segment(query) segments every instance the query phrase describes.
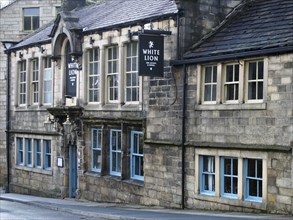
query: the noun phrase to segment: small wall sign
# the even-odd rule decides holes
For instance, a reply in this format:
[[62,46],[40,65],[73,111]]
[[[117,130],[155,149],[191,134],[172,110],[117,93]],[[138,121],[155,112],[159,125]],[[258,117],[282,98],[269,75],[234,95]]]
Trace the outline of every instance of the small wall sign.
[[63,161],[63,157],[58,157],[57,160],[57,166],[61,168],[64,167]]
[[140,76],[144,76],[163,77],[164,73],[164,36],[157,35],[141,34],[139,36],[139,74]]
[[67,66],[66,83],[66,95],[73,97],[76,97],[76,86],[77,82],[78,68],[78,63],[76,63],[73,59],[70,63],[69,61]]

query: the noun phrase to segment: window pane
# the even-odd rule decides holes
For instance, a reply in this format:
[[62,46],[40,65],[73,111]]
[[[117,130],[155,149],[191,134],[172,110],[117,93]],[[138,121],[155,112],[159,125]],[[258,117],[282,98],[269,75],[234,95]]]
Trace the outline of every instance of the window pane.
[[233,178],[233,192],[231,193],[235,194],[238,194],[238,178]]
[[231,193],[231,187],[232,189],[231,182],[231,178],[229,177],[224,177],[224,187],[225,185],[224,189],[224,193]]
[[257,180],[250,179],[249,182],[249,196],[258,196],[257,191]]
[[226,72],[226,82],[232,82],[233,80],[233,65],[227,65]]
[[258,79],[263,79],[263,61],[259,61],[261,62],[258,62]]
[[212,76],[212,70],[211,72],[212,68],[210,67],[206,67],[205,70],[206,70],[205,75],[205,83],[211,82]]
[[255,62],[251,62],[250,64],[249,62],[249,80],[252,80],[256,79],[256,63]]

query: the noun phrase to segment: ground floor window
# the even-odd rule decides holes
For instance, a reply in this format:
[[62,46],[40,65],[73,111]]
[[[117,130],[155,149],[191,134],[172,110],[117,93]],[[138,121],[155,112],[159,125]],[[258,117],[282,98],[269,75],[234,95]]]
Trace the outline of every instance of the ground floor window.
[[44,140],[40,138],[30,137],[28,136],[30,135],[25,135],[22,137],[18,136],[17,138],[16,136],[16,147],[17,151],[16,156],[16,164],[21,167],[29,167],[33,168],[51,170],[52,166],[52,160],[51,151],[52,153],[51,144],[51,140]]
[[245,172],[244,176],[245,180],[245,188],[244,186],[245,192],[245,199],[249,201],[254,201],[261,202],[262,198],[262,181],[263,177],[262,168],[262,160],[256,159],[245,159],[244,162],[244,166]]
[[236,198],[237,198],[238,190],[238,159],[236,158],[225,157],[221,157],[221,195],[225,197]]
[[144,174],[143,165],[144,161],[143,154],[143,133],[138,131],[131,131],[131,161],[130,159],[131,164],[130,169],[131,167],[131,178],[133,179],[144,180]]
[[[144,181],[144,164],[143,141],[143,132],[139,129],[135,127],[129,126],[117,127],[119,126],[100,126],[102,127],[91,128],[91,148],[90,152],[91,162],[90,171],[100,173],[103,175],[109,175],[123,177],[123,179],[128,178],[130,179]],[[124,158],[121,157],[124,155]]]
[[213,156],[200,156],[200,168],[201,166],[200,174],[201,172],[200,179],[201,177],[200,184],[200,189],[201,193],[204,193],[214,195],[215,191],[215,157]]
[[[255,202],[262,203],[267,200],[266,194],[267,192],[266,186],[267,182],[267,177],[264,176],[264,171],[267,166],[267,153],[263,153],[237,150],[231,151],[196,149],[195,159],[198,166],[195,167],[195,179],[196,195],[219,197],[219,199],[225,199],[226,203],[230,198],[232,202],[233,199],[242,200],[244,202]],[[199,198],[203,200],[203,197]]]

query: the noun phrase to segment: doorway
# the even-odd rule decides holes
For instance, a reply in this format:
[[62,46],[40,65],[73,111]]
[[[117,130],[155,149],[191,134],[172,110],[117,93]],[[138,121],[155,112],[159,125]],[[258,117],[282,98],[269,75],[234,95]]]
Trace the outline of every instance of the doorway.
[[69,145],[69,197],[74,198],[76,197],[77,183],[77,149],[76,145]]

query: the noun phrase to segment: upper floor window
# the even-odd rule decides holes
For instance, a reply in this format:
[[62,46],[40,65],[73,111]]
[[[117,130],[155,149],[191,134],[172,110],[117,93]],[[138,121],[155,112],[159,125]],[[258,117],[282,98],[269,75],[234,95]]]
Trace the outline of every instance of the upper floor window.
[[33,59],[31,62],[31,92],[32,104],[35,104],[39,102],[39,64],[38,59]]
[[206,66],[204,67],[203,80],[203,88],[204,102],[215,102],[216,100],[217,79],[217,66],[215,65],[213,66]]
[[268,59],[261,59],[257,60],[241,60],[237,63],[213,64],[208,65],[198,68],[202,72],[197,76],[200,83],[199,87],[201,88],[198,91],[199,103],[206,104],[231,104],[254,103],[262,103],[264,100],[266,91],[264,86],[267,69],[266,64]]
[[126,51],[126,91],[125,89],[126,95],[125,94],[126,99],[126,102],[138,102],[139,100],[139,85],[138,66],[138,42],[135,42],[127,44]]
[[26,95],[27,85],[26,87],[27,82],[26,65],[26,61],[21,61],[19,64],[19,89],[19,104],[21,105],[26,104]]
[[31,31],[35,30],[39,28],[40,19],[40,15],[39,8],[35,7],[31,8],[24,8],[23,11],[23,30],[26,31]]
[[119,83],[119,50],[118,46],[115,46],[107,48],[107,89],[108,101],[110,102],[114,102],[118,101],[118,97],[119,89],[118,85]]
[[143,146],[143,133],[138,131],[131,131],[131,157],[130,161],[131,167],[131,178],[140,180],[144,180],[144,170],[143,165],[144,165]]
[[52,63],[50,58],[48,57],[47,57],[43,59],[44,64],[43,62],[44,67],[43,72],[43,103],[46,104],[51,104],[52,102],[53,84],[53,76]]
[[[99,48],[93,48],[88,51],[88,100],[90,103],[95,102],[99,102],[100,100],[100,59]],[[111,63],[110,66],[114,65],[115,64]],[[112,70],[111,73],[113,72]]]
[[252,62],[248,62],[248,64],[246,67],[247,86],[246,91],[247,89],[247,100],[262,100],[263,98],[263,93],[264,73],[264,62],[262,61],[250,61]]
[[239,98],[239,64],[227,64],[225,69],[225,73],[224,92],[224,99],[226,102],[231,101],[238,100]]

